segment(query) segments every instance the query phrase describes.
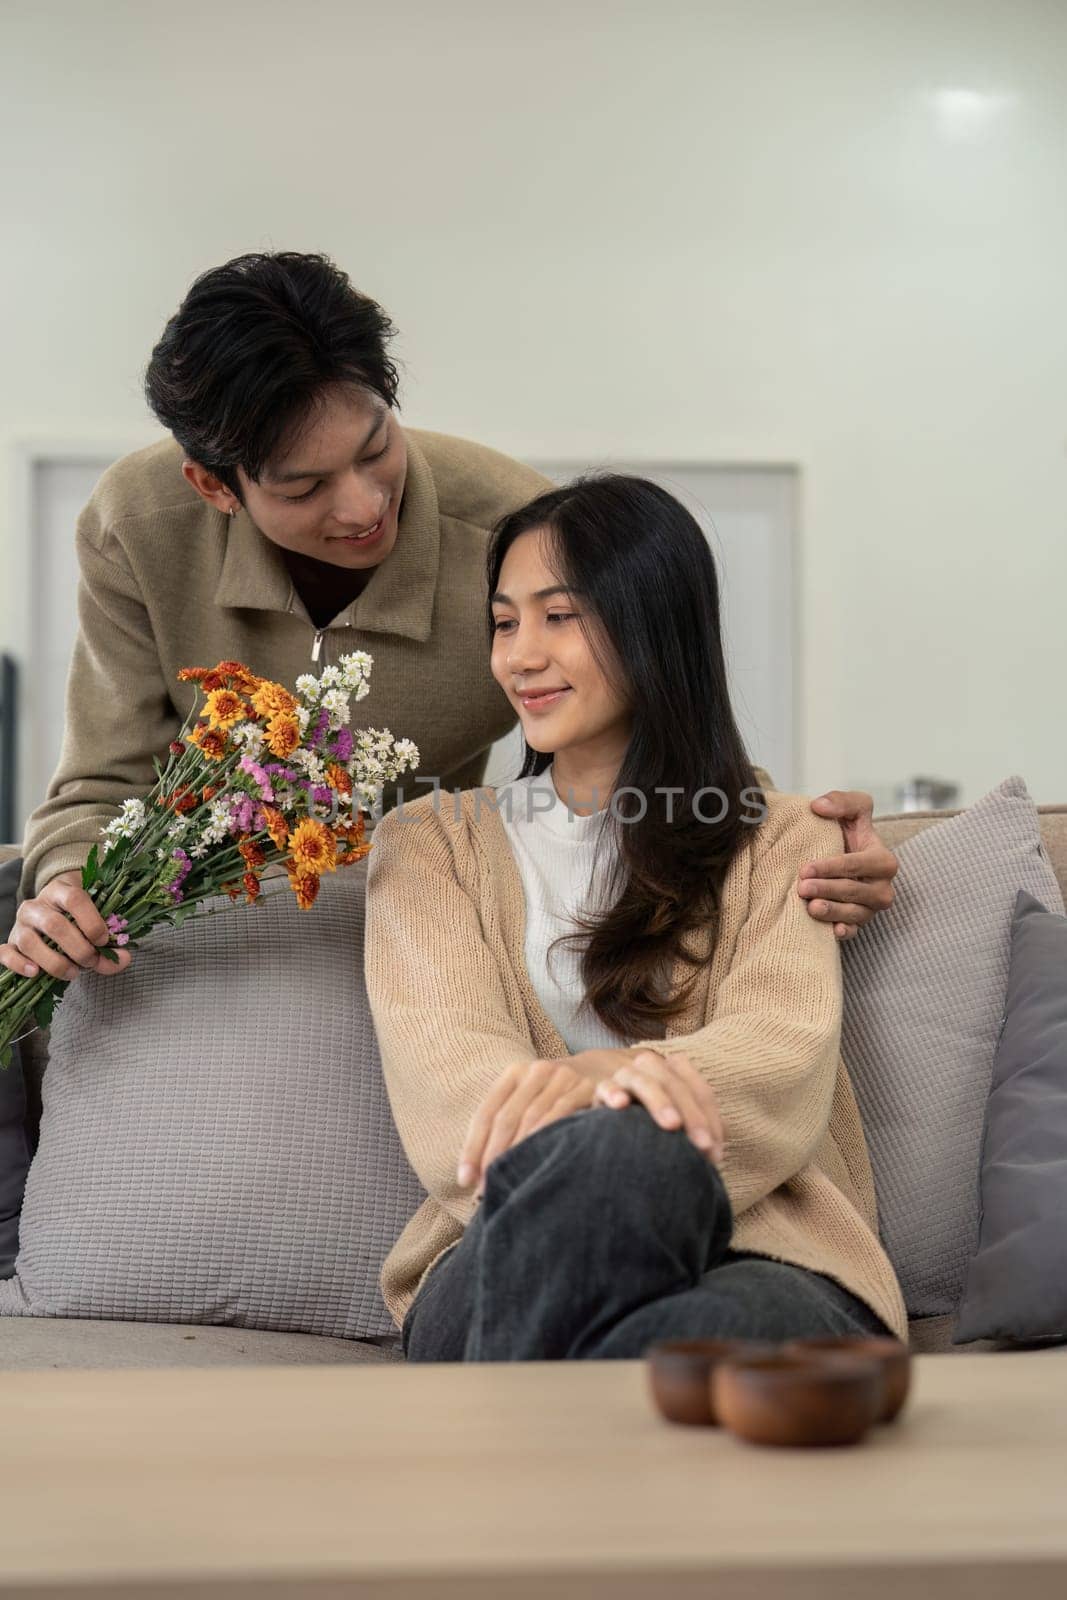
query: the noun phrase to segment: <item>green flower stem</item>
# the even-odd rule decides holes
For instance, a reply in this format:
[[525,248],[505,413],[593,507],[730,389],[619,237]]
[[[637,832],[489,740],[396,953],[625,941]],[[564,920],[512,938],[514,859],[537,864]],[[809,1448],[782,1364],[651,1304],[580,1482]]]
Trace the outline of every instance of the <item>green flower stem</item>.
[[[53,989],[65,988],[66,980],[57,979],[46,973],[40,973],[33,979],[21,978],[22,987],[17,993],[17,997],[12,1004],[0,1006],[0,1019],[4,1023],[0,1030],[0,1048],[19,1035],[20,1030],[33,1016],[37,1005]],[[11,974],[17,979],[19,974]]]

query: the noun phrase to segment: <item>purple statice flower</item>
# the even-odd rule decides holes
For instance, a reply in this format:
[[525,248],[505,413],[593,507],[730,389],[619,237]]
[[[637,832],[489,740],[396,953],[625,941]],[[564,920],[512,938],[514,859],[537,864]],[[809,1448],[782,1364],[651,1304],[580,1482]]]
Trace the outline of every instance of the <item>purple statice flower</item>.
[[107,919],[107,926],[112,936],[112,942],[118,946],[126,946],[129,942],[129,934],[125,931],[128,927],[128,920],[113,913]]
[[312,747],[317,749],[320,743],[325,737],[329,730],[329,724],[330,718],[328,710],[323,709],[320,714],[310,735],[309,742]]
[[342,727],[337,733],[334,743],[333,755],[338,762],[345,764],[351,759],[354,746],[352,731],[347,727]]
[[264,768],[264,772],[278,777],[289,783],[296,781],[297,775],[294,771],[277,762],[267,764]]
[[329,786],[315,786],[312,790],[312,798],[315,803],[321,805],[331,805],[334,799],[334,791]]
[[251,756],[244,754],[239,763],[240,768],[251,776],[259,789],[261,799],[269,803],[274,800],[273,789],[266,769],[255,762]]
[[253,799],[247,794],[242,794],[232,801],[230,809],[230,829],[232,834],[242,834],[250,832],[254,813]]
[[192,869],[192,860],[182,848],[176,848],[172,853],[172,858],[180,863],[178,872],[166,887],[176,905],[184,899],[182,885]]

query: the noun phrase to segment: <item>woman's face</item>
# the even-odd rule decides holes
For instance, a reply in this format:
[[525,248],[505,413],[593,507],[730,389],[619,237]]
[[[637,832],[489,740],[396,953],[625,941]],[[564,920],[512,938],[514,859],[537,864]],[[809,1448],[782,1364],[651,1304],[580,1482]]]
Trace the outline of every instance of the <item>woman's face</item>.
[[[621,760],[629,740],[631,719],[622,670],[607,677],[596,660],[579,616],[596,631],[597,621],[584,611],[581,595],[561,589],[561,580],[549,566],[547,537],[540,528],[520,535],[511,545],[504,560],[492,604],[494,627],[490,669],[518,714],[527,743],[536,751],[555,754],[567,750],[599,762]],[[597,644],[610,660],[612,652],[600,633]]]
[[[254,483],[238,468],[244,503],[257,528],[277,546],[350,570],[372,569],[388,556],[396,543],[398,514],[406,477],[407,455],[403,431],[384,399],[365,391],[338,388],[328,393],[301,433]],[[359,536],[373,530],[364,542]]]

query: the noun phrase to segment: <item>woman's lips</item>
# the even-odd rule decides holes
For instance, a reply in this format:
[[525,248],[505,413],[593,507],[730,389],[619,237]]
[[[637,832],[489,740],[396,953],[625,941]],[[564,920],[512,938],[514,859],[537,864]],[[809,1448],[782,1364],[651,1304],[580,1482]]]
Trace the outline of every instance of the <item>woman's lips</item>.
[[571,689],[568,687],[543,693],[532,693],[528,695],[520,695],[521,704],[525,709],[536,712],[547,709],[557,703]]

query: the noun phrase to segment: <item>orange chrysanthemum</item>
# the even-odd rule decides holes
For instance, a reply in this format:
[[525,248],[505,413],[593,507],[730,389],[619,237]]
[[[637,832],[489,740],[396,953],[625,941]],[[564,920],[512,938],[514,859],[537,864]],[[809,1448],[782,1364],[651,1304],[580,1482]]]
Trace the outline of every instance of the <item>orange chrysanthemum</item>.
[[365,842],[365,828],[362,814],[356,821],[339,825],[334,831],[335,840],[343,848],[337,859],[337,865],[354,864],[365,857],[371,849],[371,843]]
[[241,893],[241,885],[230,882],[220,884],[220,889],[227,894],[232,902],[236,902],[239,898]]
[[274,845],[280,850],[285,849],[288,839],[288,826],[282,813],[274,807],[264,804],[262,808],[267,831]]
[[202,682],[208,675],[209,669],[203,668],[184,668],[179,670],[177,677],[179,681],[190,682]]
[[310,817],[304,817],[290,835],[289,848],[291,858],[299,870],[319,874],[325,871],[334,871],[336,866],[336,848],[334,836],[324,822]]
[[246,895],[246,903],[253,904],[258,900],[261,892],[259,879],[255,873],[250,871],[245,873],[242,880]]
[[251,697],[253,708],[263,718],[270,719],[282,714],[291,715],[297,710],[299,703],[297,699],[280,685],[269,680],[261,680]]
[[225,731],[243,719],[247,713],[246,703],[241,696],[231,689],[221,688],[208,693],[204,711],[210,726]]
[[226,754],[227,742],[223,734],[216,730],[207,728],[204,724],[198,723],[189,735],[188,740],[198,748],[207,756],[212,759],[219,760]]
[[327,765],[326,772],[327,781],[335,791],[346,797],[352,794],[353,785],[351,778],[346,769],[336,762],[332,762]]
[[270,751],[281,760],[287,758],[300,745],[300,730],[296,718],[285,712],[280,712],[272,716],[267,726],[267,744]]
[[225,660],[217,664],[214,672],[227,680],[231,688],[242,694],[247,694],[258,688],[262,680],[253,673],[243,663],[232,660]]
[[202,799],[205,804],[209,801],[219,792],[217,788],[213,786],[204,786],[202,790]]
[[296,869],[289,863],[288,872],[290,886],[296,896],[299,909],[310,910],[319,891],[320,881],[318,874]]
[[239,843],[238,848],[243,860],[249,868],[261,867],[265,864],[266,856],[261,844],[251,840],[244,840]]
[[370,842],[346,847],[338,859],[338,865],[345,866],[356,863],[364,858],[370,851],[372,847]]

